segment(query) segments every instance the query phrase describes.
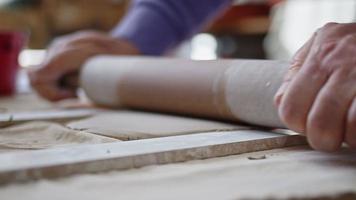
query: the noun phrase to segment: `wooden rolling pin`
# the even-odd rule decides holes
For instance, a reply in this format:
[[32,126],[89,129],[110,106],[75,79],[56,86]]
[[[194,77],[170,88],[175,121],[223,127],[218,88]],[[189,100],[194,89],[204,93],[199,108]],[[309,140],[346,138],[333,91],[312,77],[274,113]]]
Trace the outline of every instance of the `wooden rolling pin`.
[[228,60],[196,61],[183,59],[142,57],[99,56],[88,60],[81,70],[80,83],[91,100],[98,104],[111,107],[122,107],[180,114],[243,122],[268,127],[284,127],[277,115],[276,109],[273,103],[273,97],[280,85],[288,66],[288,62],[264,60]]

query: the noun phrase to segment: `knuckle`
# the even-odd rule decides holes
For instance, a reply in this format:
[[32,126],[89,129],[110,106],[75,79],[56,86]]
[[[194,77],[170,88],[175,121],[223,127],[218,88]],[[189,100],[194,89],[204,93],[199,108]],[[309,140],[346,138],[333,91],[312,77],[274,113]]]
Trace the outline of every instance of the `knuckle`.
[[319,34],[324,34],[325,32],[329,32],[330,30],[335,28],[335,27],[339,25],[338,23],[333,22],[329,22],[325,24],[324,24],[322,27],[318,28],[316,32],[319,36]]
[[314,75],[323,77],[331,73],[331,63],[335,62],[333,56],[332,55],[337,45],[335,41],[330,41],[328,42],[323,42],[314,44],[311,54],[312,55],[308,61],[303,67],[306,67],[310,73],[314,74]]
[[335,62],[336,61],[334,56],[325,56],[322,58],[321,59],[318,70],[322,73],[324,74],[322,75],[328,75],[334,67],[332,67]]
[[349,34],[345,36],[341,39],[340,43],[342,43],[344,45],[348,45],[352,44],[356,42],[356,34]]
[[291,66],[288,70],[286,74],[285,74],[283,78],[283,82],[291,82],[295,77],[299,71],[299,68],[297,67]]
[[321,61],[325,59],[336,47],[337,45],[337,41],[330,41],[326,42],[323,42],[319,44],[317,49],[319,58]]
[[333,28],[339,25],[339,23],[333,22],[329,22],[325,24],[322,28],[324,29],[328,29]]
[[331,72],[331,70],[329,66],[328,65],[326,66],[322,65],[318,65],[314,67],[311,67],[309,70],[309,72],[310,74],[312,79],[317,81],[319,80],[323,80],[329,76]]
[[290,65],[289,70],[293,70],[297,68],[300,69],[304,61],[303,57],[302,59],[299,53],[298,55],[299,51],[293,58],[290,63]]
[[319,47],[320,53],[325,53],[322,55],[326,55],[332,51],[330,50],[332,50],[336,47],[337,43],[337,41],[333,40],[332,41],[322,42],[324,43],[320,44],[320,49]]

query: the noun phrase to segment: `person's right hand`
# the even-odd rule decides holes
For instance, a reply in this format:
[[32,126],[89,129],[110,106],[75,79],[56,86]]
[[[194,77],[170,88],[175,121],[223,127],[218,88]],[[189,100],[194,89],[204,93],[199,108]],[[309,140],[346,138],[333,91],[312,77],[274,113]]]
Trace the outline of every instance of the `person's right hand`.
[[316,150],[329,151],[335,151],[339,149],[344,141],[350,147],[356,149],[356,40],[356,23],[328,23],[317,31],[301,49],[295,54],[284,82],[275,96],[275,101],[278,108],[280,118],[288,128],[298,133],[305,134],[311,146]]
[[105,33],[90,31],[82,31],[55,39],[48,49],[46,58],[41,66],[31,70],[29,72],[30,83],[40,96],[52,101],[57,101],[62,99],[71,98],[76,96],[75,88],[64,88],[59,85],[60,80],[66,75],[79,72],[80,68],[88,58],[96,55],[103,54],[128,55],[134,55],[139,54],[138,48],[126,41],[111,37],[111,36]]

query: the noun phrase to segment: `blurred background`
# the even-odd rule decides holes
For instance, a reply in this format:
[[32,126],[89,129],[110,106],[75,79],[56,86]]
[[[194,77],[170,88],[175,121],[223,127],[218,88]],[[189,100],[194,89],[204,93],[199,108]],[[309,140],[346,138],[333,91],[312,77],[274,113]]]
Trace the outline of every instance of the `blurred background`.
[[[318,28],[328,22],[351,22],[356,20],[356,0],[281,0],[255,1],[251,4],[241,1],[233,1],[233,6],[215,21],[210,23],[204,30],[185,42],[171,54],[175,56],[197,59],[238,58],[256,58],[261,59],[266,58],[288,60],[294,53],[312,34]],[[90,29],[109,31],[116,25],[125,14],[130,4],[130,0],[0,0],[0,30],[23,30],[31,33],[28,45],[28,50],[23,52],[20,58],[20,63],[24,66],[38,64],[44,56],[44,50],[53,38],[79,30]]]

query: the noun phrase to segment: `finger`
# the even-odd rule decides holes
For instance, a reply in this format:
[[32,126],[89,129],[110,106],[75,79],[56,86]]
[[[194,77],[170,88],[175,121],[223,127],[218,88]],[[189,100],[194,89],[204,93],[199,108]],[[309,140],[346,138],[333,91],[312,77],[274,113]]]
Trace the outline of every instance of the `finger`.
[[319,91],[327,80],[329,76],[330,72],[319,66],[319,63],[317,59],[318,49],[317,44],[316,47],[312,47],[308,56],[300,70],[297,74],[289,84],[288,88],[285,92],[281,101],[279,108],[279,115],[282,121],[286,124],[288,128],[300,133],[305,133],[307,116],[312,105]]
[[101,46],[108,48],[112,43],[112,38],[106,34],[101,32],[91,31],[82,31],[70,35],[62,36],[53,40],[53,41],[50,45],[49,51],[47,52],[48,58],[50,58],[54,55],[55,55],[63,49],[77,46],[83,44],[87,44]]
[[275,95],[274,98],[275,105],[279,106],[284,93],[288,88],[289,84],[293,79],[296,75],[303,64],[309,53],[314,41],[316,34],[312,34],[314,35],[307,41],[307,43],[302,46],[297,52],[292,59],[291,64],[288,71],[285,76],[282,84]]
[[101,47],[91,44],[82,44],[77,46],[63,49],[63,50],[44,63],[42,67],[46,73],[52,77],[52,80],[61,78],[65,74],[79,70],[80,66],[84,63],[86,59],[95,55],[107,52],[106,48]]
[[347,25],[342,23],[339,23],[332,22],[325,24],[321,29],[320,27],[319,32],[321,32],[321,40],[323,40],[325,42],[329,42],[337,40],[339,40],[340,36],[346,35],[352,33],[354,33],[356,28],[356,23],[347,23]]
[[78,70],[85,60],[90,57],[101,53],[106,51],[104,49],[93,45],[85,44],[87,45],[82,45],[75,48],[67,49],[62,52],[63,53],[58,54],[51,59],[40,69],[36,71],[31,75],[32,79],[31,84],[41,96],[50,100],[54,101],[67,98],[74,97],[76,92],[72,89],[61,88],[58,82],[62,76],[68,73]]
[[35,89],[38,94],[43,97],[52,101],[56,101],[65,98],[71,98],[76,96],[76,91],[57,89],[59,88],[52,86],[51,81],[52,83],[54,78],[45,71],[41,69],[33,69],[27,71],[32,88]]
[[334,73],[331,76],[319,92],[309,113],[307,120],[307,135],[309,143],[314,149],[326,151],[335,151],[340,147],[344,139],[345,128],[345,124],[349,107],[356,93],[356,90],[353,84],[354,79],[348,78],[348,71],[344,70],[339,70]]
[[90,31],[86,32],[82,32],[78,34],[74,34],[72,37],[68,38],[67,43],[68,45],[72,45],[87,44],[91,43],[91,44],[103,46],[109,46],[112,42],[114,39],[110,36],[107,34],[99,32],[95,32]]
[[121,40],[114,39],[112,42],[112,46],[111,44],[108,48],[109,49],[111,54],[128,55],[134,55],[141,54],[141,53],[138,48],[128,41],[124,40],[121,39]]
[[285,92],[288,88],[290,83],[300,70],[300,66],[298,65],[291,65],[288,70],[285,76],[283,82],[277,91],[274,97],[274,102],[277,107],[279,107],[280,104],[282,99]]
[[51,101],[58,101],[63,99],[74,98],[76,97],[76,92],[71,90],[66,90],[60,89],[60,88],[53,85],[37,85],[36,88],[37,93],[41,96]]
[[345,141],[350,147],[356,149],[356,97],[355,97],[349,109],[348,113],[346,130]]

